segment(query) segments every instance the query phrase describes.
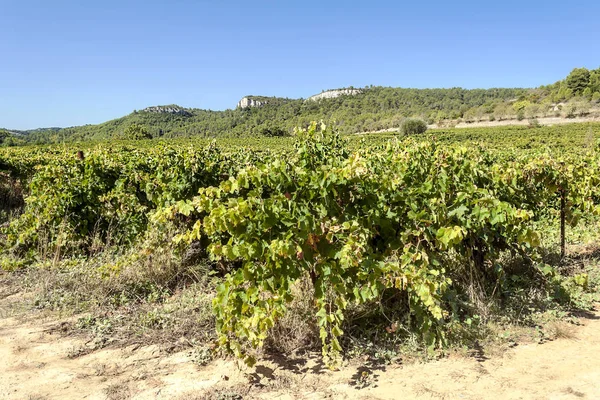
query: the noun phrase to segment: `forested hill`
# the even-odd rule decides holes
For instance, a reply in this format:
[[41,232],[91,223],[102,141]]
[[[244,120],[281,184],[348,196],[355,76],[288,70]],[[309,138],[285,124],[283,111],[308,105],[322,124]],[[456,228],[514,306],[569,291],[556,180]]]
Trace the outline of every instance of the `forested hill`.
[[448,120],[462,120],[466,121],[517,118],[533,118],[564,110],[565,117],[578,113],[582,114],[600,100],[600,69],[592,70],[577,67],[564,79],[553,84],[535,89],[475,89],[469,90],[460,88],[442,89],[419,89],[375,87],[337,89],[325,92],[307,99],[294,99],[258,96],[247,96],[241,99],[236,108],[220,111],[185,108],[175,105],[149,107],[120,118],[96,125],[88,125],[58,130],[54,128],[20,132],[19,137],[28,142],[46,143],[78,140],[100,140],[127,137],[127,132],[134,132],[135,138],[152,137],[183,137],[194,136],[207,137],[230,136],[280,136],[290,134],[296,126],[306,126],[313,120],[335,121],[340,131],[344,133],[366,132],[398,127],[403,118],[410,117],[419,117],[430,123]]
[[304,126],[314,120],[335,120],[341,130],[346,133],[374,130],[398,126],[402,119],[409,116],[458,118],[470,108],[492,102],[514,99],[526,93],[525,89],[508,89],[468,90],[459,88],[445,89],[412,89],[377,87],[368,87],[355,94],[317,100],[287,99],[253,96],[246,97],[258,101],[262,105],[218,111],[182,108],[174,105],[153,107],[132,113],[126,116],[100,124],[66,128],[57,132],[30,132],[28,140],[38,142],[70,140],[103,139],[118,137],[132,124],[144,125],[152,137],[202,136],[206,137],[252,135],[276,136],[291,133],[294,127]]

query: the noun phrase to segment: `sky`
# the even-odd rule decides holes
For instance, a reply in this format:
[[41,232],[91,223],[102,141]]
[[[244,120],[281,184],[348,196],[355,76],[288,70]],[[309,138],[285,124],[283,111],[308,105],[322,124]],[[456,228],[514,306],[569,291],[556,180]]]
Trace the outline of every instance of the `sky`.
[[41,127],[63,127],[104,122],[152,105],[177,104],[181,106],[217,110],[233,108],[244,95],[257,95],[304,98],[331,88],[373,85],[422,88],[441,87],[487,88],[492,87],[537,87],[562,79],[575,67],[600,68],[600,0],[563,1],[546,0],[460,1],[341,1],[333,0],[277,1],[107,0],[97,1],[37,0],[0,0],[0,126],[12,129],[31,129]]

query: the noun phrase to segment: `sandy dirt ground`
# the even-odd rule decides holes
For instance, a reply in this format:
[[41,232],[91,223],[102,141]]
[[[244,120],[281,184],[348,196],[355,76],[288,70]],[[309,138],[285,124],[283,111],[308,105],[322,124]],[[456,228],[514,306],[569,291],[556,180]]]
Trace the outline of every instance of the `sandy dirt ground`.
[[[545,117],[537,118],[539,125],[549,126],[575,123],[596,122],[600,122],[600,117],[579,117],[575,118]],[[481,127],[507,126],[512,125],[529,125],[529,120],[525,119],[521,121],[515,120],[491,121],[484,121],[468,123],[464,122],[459,123],[454,127],[458,128]],[[437,128],[437,124],[431,127]]]
[[190,352],[167,354],[156,346],[116,348],[107,348],[91,352],[85,351],[90,345],[85,338],[63,335],[60,323],[20,319],[8,316],[0,317],[0,399],[182,399],[407,399],[600,399],[600,313],[596,312],[580,319],[581,325],[569,325],[569,336],[542,344],[521,344],[488,354],[481,353],[476,356],[453,356],[437,361],[380,366],[353,364],[334,372],[324,369],[316,357],[293,362],[274,359],[261,361],[256,368],[242,368],[234,360],[217,360],[204,367],[192,362],[193,356]]

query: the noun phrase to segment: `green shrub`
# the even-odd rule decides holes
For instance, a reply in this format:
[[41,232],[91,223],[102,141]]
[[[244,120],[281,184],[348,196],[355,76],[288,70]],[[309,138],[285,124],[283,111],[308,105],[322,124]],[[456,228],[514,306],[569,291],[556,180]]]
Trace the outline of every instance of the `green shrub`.
[[123,133],[122,138],[128,140],[135,140],[152,139],[152,135],[148,131],[146,127],[138,124],[137,123],[133,123],[125,129]]
[[[535,165],[512,163],[509,180],[501,168],[488,164],[489,158],[478,149],[439,147],[434,143],[397,141],[379,152],[364,148],[352,153],[337,132],[312,124],[308,129],[297,131],[296,155],[245,168],[216,187],[201,188],[192,200],[182,201],[158,211],[152,218],[157,223],[187,219],[188,224],[173,241],[188,245],[202,237],[209,242],[206,248],[211,260],[221,263],[236,263],[239,267],[229,272],[217,289],[213,306],[220,346],[252,364],[256,361],[250,348],[260,348],[275,330],[281,338],[287,331],[276,325],[285,318],[298,294],[291,289],[306,283],[313,289],[299,291],[302,296],[311,297],[305,319],[315,321],[315,330],[302,326],[296,318],[292,323],[306,328],[302,337],[319,334],[325,365],[339,365],[342,348],[340,341],[351,317],[351,306],[369,306],[382,298],[384,292],[401,294],[403,315],[409,316],[411,331],[426,344],[429,351],[445,345],[445,329],[452,321],[462,318],[456,296],[471,297],[468,301],[478,304],[471,288],[480,287],[483,293],[493,293],[505,273],[498,262],[502,253],[533,254],[541,242],[532,224],[539,218],[539,204],[555,203],[557,187],[570,176],[557,169],[553,160],[535,157]],[[574,183],[570,190],[581,190],[585,199],[588,186]],[[584,176],[589,172],[582,170],[575,175]],[[588,163],[582,163],[580,168],[590,168]]]
[[400,127],[400,131],[402,134],[409,135],[421,134],[427,131],[427,126],[426,122],[420,119],[415,119],[410,118],[403,120]]
[[269,127],[265,127],[260,130],[261,135],[265,136],[266,137],[279,137],[288,136],[288,134],[286,130],[280,127],[276,126],[267,126]]

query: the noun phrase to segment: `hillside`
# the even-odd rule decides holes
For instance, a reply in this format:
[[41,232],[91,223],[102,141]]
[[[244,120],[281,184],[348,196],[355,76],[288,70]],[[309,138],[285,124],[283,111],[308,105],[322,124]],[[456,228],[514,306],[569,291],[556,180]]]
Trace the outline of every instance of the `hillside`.
[[[307,125],[313,120],[335,120],[340,130],[345,133],[369,131],[397,126],[403,118],[416,115],[426,117],[433,113],[443,112],[452,117],[460,117],[467,109],[495,101],[505,101],[527,94],[525,89],[484,89],[468,90],[459,88],[445,89],[416,89],[369,87],[354,95],[320,99],[316,101],[249,96],[237,108],[221,111],[194,109],[184,109],[178,106],[151,107],[101,124],[67,128],[49,135],[43,132],[31,132],[26,136],[30,141],[39,142],[70,140],[98,140],[117,137],[130,125],[135,123],[145,126],[153,137],[174,137],[197,136],[208,137],[254,135],[279,136],[291,133],[294,127]],[[170,108],[178,111],[169,112]]]
[[281,136],[290,134],[296,126],[306,126],[313,120],[335,121],[341,133],[358,133],[397,128],[405,117],[421,117],[431,124],[449,124],[547,117],[573,117],[586,115],[594,105],[600,102],[600,69],[592,70],[577,67],[564,79],[553,84],[534,89],[514,88],[473,89],[454,88],[446,89],[418,89],[371,86],[363,88],[344,88],[325,91],[305,99],[295,99],[261,96],[245,96],[238,103],[236,108],[220,111],[186,108],[175,105],[153,106],[101,124],[66,128],[59,130],[55,128],[19,132],[19,136],[29,142],[44,143],[67,141],[100,140],[122,137],[126,128],[134,124],[143,126],[152,137],[183,137],[198,136],[202,137],[239,136]]

